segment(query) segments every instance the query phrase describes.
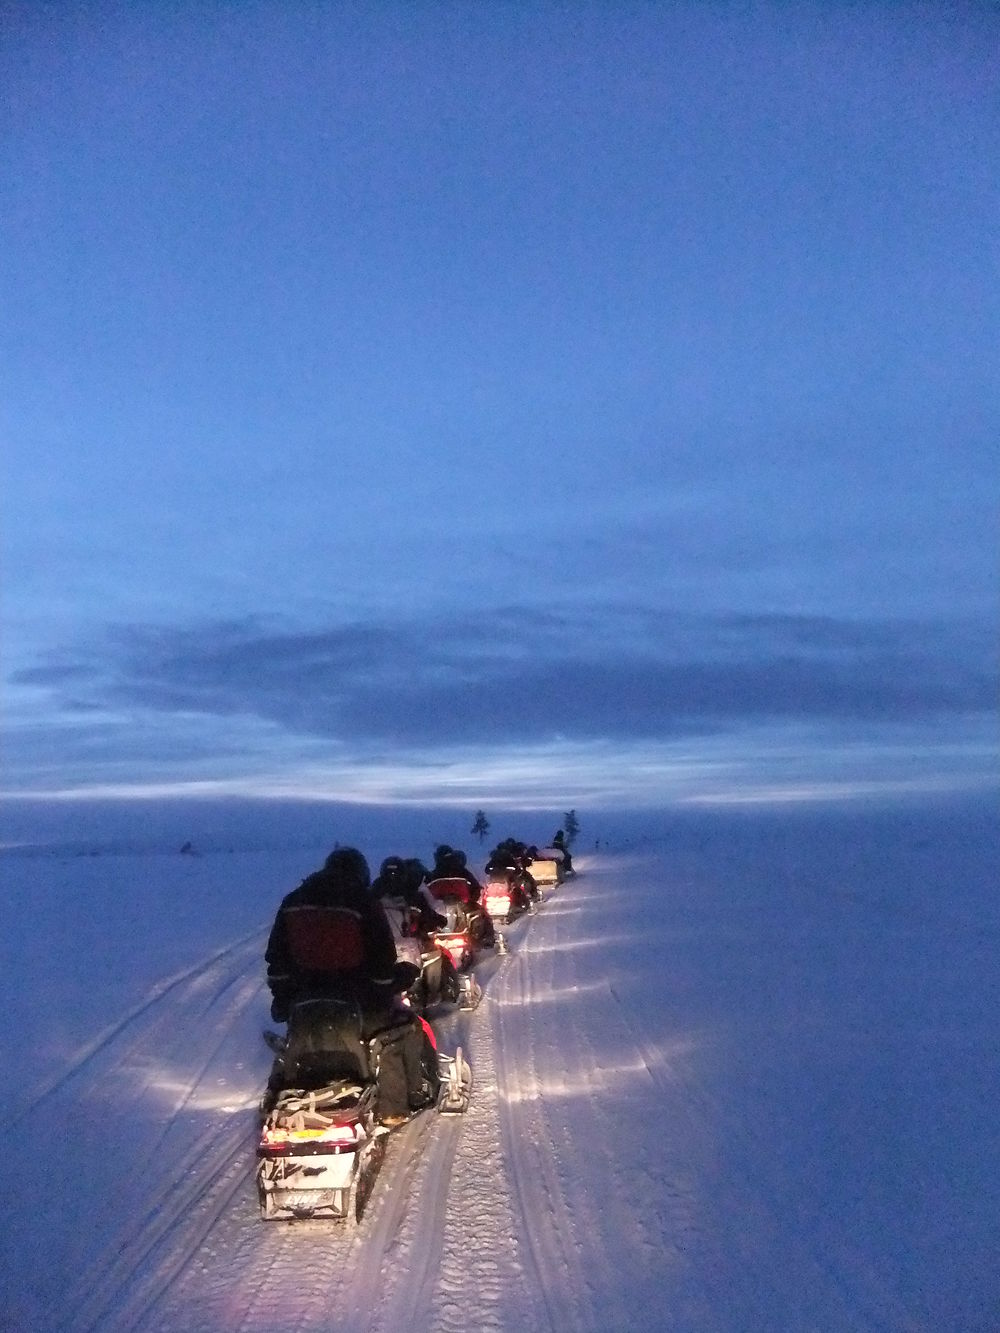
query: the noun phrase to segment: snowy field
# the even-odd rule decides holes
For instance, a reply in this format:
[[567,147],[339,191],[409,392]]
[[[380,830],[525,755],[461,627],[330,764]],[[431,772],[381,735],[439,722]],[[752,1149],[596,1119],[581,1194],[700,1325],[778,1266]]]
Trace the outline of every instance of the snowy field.
[[[256,1102],[271,1059],[259,1035],[268,1020],[261,953],[277,900],[322,859],[326,846],[179,855],[176,847],[85,855],[24,849],[3,853],[3,1037],[10,1117],[0,1240],[0,1317],[11,1330],[259,1330],[264,1333],[316,1330],[688,1330],[692,1333],[865,1330],[989,1333],[1000,1328],[1000,1037],[1000,914],[995,813],[971,807],[685,814],[603,829],[599,851],[583,819],[578,878],[554,891],[539,914],[510,928],[511,955],[479,966],[486,996],[477,1012],[438,1019],[441,1046],[467,1048],[478,1080],[470,1113],[455,1121],[423,1117],[395,1136],[363,1224],[350,1242],[331,1223],[262,1224],[253,1185]],[[360,843],[374,864],[390,851],[429,857],[435,832],[418,841]],[[544,824],[496,830],[542,842],[552,830]]]

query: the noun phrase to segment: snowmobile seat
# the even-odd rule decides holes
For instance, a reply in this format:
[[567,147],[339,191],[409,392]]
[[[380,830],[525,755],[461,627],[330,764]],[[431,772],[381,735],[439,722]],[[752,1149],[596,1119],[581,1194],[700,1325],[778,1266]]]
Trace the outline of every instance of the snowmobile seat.
[[428,888],[433,897],[440,901],[458,900],[463,903],[471,902],[471,889],[468,881],[461,877],[442,877],[428,881]]
[[308,1089],[322,1087],[341,1079],[366,1083],[373,1078],[368,1043],[362,1036],[362,1014],[357,1001],[320,997],[300,1001],[293,1006],[288,1022],[288,1041],[283,1057],[283,1080],[286,1086]]

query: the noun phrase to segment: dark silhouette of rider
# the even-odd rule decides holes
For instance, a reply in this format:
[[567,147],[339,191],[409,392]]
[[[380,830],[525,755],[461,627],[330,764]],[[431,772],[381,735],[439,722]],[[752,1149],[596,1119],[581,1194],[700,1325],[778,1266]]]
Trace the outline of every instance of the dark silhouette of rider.
[[560,828],[553,837],[552,843],[552,847],[562,852],[563,856],[563,860],[562,864],[564,873],[568,875],[575,873],[572,866],[572,861],[569,849],[565,839],[564,831]]
[[447,919],[437,911],[430,896],[422,884],[426,871],[420,866],[418,879],[414,883],[414,872],[403,858],[391,855],[382,862],[379,875],[372,883],[372,894],[383,902],[402,905],[412,909],[416,916],[420,935],[426,935],[447,925]]
[[379,1115],[384,1123],[398,1123],[435,1096],[438,1087],[427,1088],[428,1071],[437,1067],[428,1055],[426,1034],[415,1014],[400,1004],[398,997],[416,977],[417,971],[407,964],[398,964],[392,930],[377,898],[371,895],[368,864],[362,854],[353,848],[335,848],[321,870],[310,875],[281,902],[266,947],[267,980],[273,997],[272,1017],[279,1022],[309,1022],[310,1001],[329,999],[354,1003],[360,1015],[362,1041],[380,1032],[408,1028],[381,1052],[379,1081]]
[[468,886],[468,902],[479,903],[482,889],[478,880],[468,867],[466,854],[462,851],[443,844],[435,848],[433,869],[427,872],[426,878],[428,885],[437,880],[452,879],[463,879]]
[[530,900],[538,897],[537,884],[527,868],[530,861],[528,847],[509,837],[494,848],[486,865],[486,873],[495,879],[506,881],[519,909],[528,908]]

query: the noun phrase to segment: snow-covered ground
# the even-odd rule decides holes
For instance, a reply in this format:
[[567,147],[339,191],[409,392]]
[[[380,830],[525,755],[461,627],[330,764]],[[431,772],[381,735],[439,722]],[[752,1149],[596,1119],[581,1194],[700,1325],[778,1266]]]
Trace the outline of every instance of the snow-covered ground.
[[[540,913],[511,927],[511,956],[480,965],[486,996],[477,1012],[438,1020],[441,1045],[467,1048],[478,1080],[472,1109],[458,1121],[424,1117],[396,1135],[358,1235],[349,1240],[332,1224],[266,1224],[258,1220],[253,1183],[256,1102],[271,1059],[259,1035],[268,1018],[260,953],[277,900],[320,860],[326,848],[233,852],[3,855],[3,1057],[8,1076],[7,1178],[0,1210],[0,1321],[16,1330],[526,1330],[979,1330],[1000,1329],[1000,1125],[998,1121],[1000,946],[995,817],[991,810],[910,808],[893,812],[795,811],[670,817],[579,844],[580,877],[555,890]],[[374,862],[387,850],[429,856],[428,845],[363,848]],[[549,826],[509,830],[543,840]]]

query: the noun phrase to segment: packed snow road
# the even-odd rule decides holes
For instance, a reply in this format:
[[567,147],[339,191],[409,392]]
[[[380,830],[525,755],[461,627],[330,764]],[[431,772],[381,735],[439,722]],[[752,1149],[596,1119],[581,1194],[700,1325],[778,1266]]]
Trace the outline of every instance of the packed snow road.
[[[473,1103],[464,1118],[421,1117],[394,1136],[365,1217],[353,1237],[333,1223],[262,1223],[254,1191],[255,1105],[271,1059],[259,1035],[268,1013],[261,966],[263,924],[220,938],[224,912],[210,923],[200,947],[179,886],[167,914],[177,927],[168,947],[134,936],[132,980],[106,980],[101,959],[70,956],[88,930],[82,917],[65,937],[59,972],[16,1001],[39,1060],[15,1082],[11,1131],[19,1156],[2,1205],[3,1326],[21,1330],[368,1330],[722,1330],[987,1330],[1000,1326],[1000,1294],[991,1255],[1000,1213],[993,1182],[1000,1164],[992,1112],[999,1063],[985,996],[997,990],[998,913],[980,861],[959,829],[950,848],[918,840],[893,851],[884,831],[855,826],[849,838],[734,824],[723,842],[693,829],[654,849],[584,859],[582,876],[554,891],[539,913],[510,927],[511,955],[480,963],[484,1000],[473,1014],[444,1013],[435,1024],[444,1050],[462,1044],[476,1071]],[[272,903],[295,876],[274,865],[256,881]],[[89,976],[92,991],[65,1010],[66,971]],[[181,873],[217,882],[233,862],[222,857]],[[951,896],[936,893],[943,856],[950,869]],[[157,902],[177,872],[163,862]]]

